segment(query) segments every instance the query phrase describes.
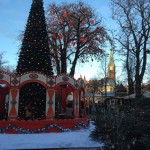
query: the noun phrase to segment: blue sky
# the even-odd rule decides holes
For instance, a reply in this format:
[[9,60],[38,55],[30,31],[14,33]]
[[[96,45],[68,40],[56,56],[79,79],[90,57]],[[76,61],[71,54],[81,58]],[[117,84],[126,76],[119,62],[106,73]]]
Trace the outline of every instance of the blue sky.
[[[18,58],[17,53],[21,44],[18,38],[22,31],[24,31],[27,20],[31,6],[32,0],[0,0],[0,52],[4,50],[4,59],[7,60],[9,65],[16,66]],[[104,24],[109,28],[110,28],[114,27],[114,23],[111,18],[111,11],[109,6],[110,4],[110,0],[82,0],[82,1],[87,3],[95,9],[98,14],[99,15],[103,16],[104,20]],[[78,65],[76,69],[76,73],[75,78],[79,78],[80,74],[83,76],[86,76],[87,79],[89,79],[96,76],[97,72],[99,75],[99,63],[101,62],[96,62],[92,64],[86,64]],[[44,0],[44,6],[45,12],[48,8],[48,4],[52,2],[56,2],[56,0]],[[66,2],[77,2],[74,0],[66,0]],[[59,0],[59,3],[64,2],[64,0]],[[86,71],[90,69],[91,71]]]

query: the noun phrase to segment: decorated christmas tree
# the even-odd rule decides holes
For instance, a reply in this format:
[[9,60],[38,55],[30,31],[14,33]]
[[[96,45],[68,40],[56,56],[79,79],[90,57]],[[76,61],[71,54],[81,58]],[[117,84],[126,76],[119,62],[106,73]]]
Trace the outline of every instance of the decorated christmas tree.
[[17,67],[17,74],[19,74],[23,73],[27,71],[38,71],[43,73],[47,75],[53,75],[52,67],[51,62],[50,55],[50,51],[48,41],[48,36],[46,28],[46,23],[44,14],[43,1],[41,0],[33,0],[27,23],[23,38],[22,44],[19,56],[19,59]]
[[[51,62],[50,50],[48,42],[48,36],[46,26],[45,16],[44,15],[43,0],[33,0],[26,27],[22,40],[22,45],[20,50],[18,64],[16,70],[16,74],[21,74],[25,72],[33,71],[37,71],[46,75],[51,76],[53,75],[53,71],[52,67]],[[20,89],[19,106],[19,115],[20,119],[39,119],[43,118],[44,115],[45,117],[45,109],[46,103],[45,105],[46,97],[46,90],[42,85],[35,83],[31,83],[24,86]]]

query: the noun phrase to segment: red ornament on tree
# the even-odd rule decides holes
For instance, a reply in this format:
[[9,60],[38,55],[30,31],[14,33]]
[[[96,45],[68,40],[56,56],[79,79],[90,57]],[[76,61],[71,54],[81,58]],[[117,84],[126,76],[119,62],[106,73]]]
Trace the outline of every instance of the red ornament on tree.
[[58,23],[62,23],[62,19],[58,19]]
[[52,20],[54,20],[55,16],[52,15]]
[[94,22],[94,20],[90,20],[90,24],[93,24]]
[[86,25],[85,24],[84,20],[82,23],[82,26]]
[[58,52],[54,52],[54,55],[57,56],[58,54]]
[[67,17],[67,13],[66,12],[62,15],[65,17]]
[[71,22],[69,22],[69,26],[73,26],[73,23]]
[[52,36],[53,39],[56,39],[56,35],[54,33]]
[[50,9],[50,14],[53,15],[54,10],[52,9]]
[[101,50],[100,48],[100,54],[104,53],[103,52],[102,48]]
[[60,34],[58,36],[61,40],[63,36]]
[[80,40],[80,41],[82,44],[85,40],[86,39],[82,37]]
[[98,37],[95,39],[100,42],[100,38]]

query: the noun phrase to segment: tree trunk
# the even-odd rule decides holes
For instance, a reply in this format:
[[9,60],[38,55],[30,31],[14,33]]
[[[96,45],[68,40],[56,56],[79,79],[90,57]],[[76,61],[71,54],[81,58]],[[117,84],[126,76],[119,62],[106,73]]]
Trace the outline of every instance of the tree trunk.
[[70,73],[70,76],[73,77],[75,73],[75,69],[77,61],[77,57],[75,57],[75,58],[72,65]]
[[134,76],[132,74],[134,73],[130,70],[132,70],[132,68],[130,68],[129,55],[129,51],[127,51],[126,65],[127,72],[128,86],[128,93],[129,95],[134,93],[134,82],[132,77]]
[[[143,63],[141,67],[140,62],[140,58],[139,60],[140,55],[139,51],[141,50],[138,50],[136,58],[137,58],[136,69],[135,82],[136,80],[135,90],[136,96],[137,98],[142,96],[141,84],[143,79],[143,78],[146,68],[147,55],[146,52],[146,43],[144,44],[143,53]],[[141,68],[141,74],[140,71],[140,66]]]
[[63,74],[67,74],[67,63],[66,60],[67,62],[66,55],[66,49],[64,47],[61,52],[61,73]]
[[78,21],[77,35],[77,48],[74,60],[72,64],[72,66],[70,72],[70,76],[73,77],[75,73],[75,69],[79,55],[80,45],[80,23],[79,25],[80,21],[80,17]]
[[59,60],[56,60],[56,65],[57,63],[56,68],[58,76],[61,72],[60,71],[60,67]]
[[129,83],[129,90],[128,88],[129,92],[128,90],[129,94],[133,94],[134,92],[134,83],[132,79]]
[[135,86],[135,95],[136,93],[135,97],[138,98],[140,98],[142,96],[141,87],[141,83],[140,79],[141,81],[140,77],[138,81],[138,77],[136,80],[137,80]]
[[140,74],[140,57],[139,56],[140,52],[138,48],[136,51],[136,68],[135,81],[135,97],[138,97],[136,98],[141,97],[141,87]]

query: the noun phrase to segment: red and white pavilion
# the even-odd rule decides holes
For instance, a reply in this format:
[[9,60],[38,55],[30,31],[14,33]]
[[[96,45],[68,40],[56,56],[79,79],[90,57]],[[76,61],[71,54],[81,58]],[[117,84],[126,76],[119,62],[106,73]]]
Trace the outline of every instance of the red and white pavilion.
[[[86,114],[85,103],[85,92],[84,90],[85,86],[84,81],[80,78],[77,80],[69,76],[64,74],[57,76],[50,77],[43,74],[39,72],[31,71],[33,72],[27,72],[23,74],[19,75],[11,74],[0,69],[0,84],[5,84],[7,88],[0,87],[0,115],[2,114],[5,108],[6,98],[8,98],[8,115],[7,120],[0,120],[0,133],[39,133],[58,132],[74,130],[79,129],[82,127],[87,127],[89,124]],[[32,82],[41,84],[46,90],[46,97],[45,102],[46,100],[45,113],[45,119],[41,120],[20,120],[18,117],[19,98],[19,94],[20,88],[29,83],[34,83]],[[72,104],[67,113],[67,111],[59,114],[59,117],[56,118],[55,109],[56,93],[59,93],[61,96],[61,102],[62,108],[67,110],[67,101],[70,100]],[[66,85],[65,88],[61,88],[62,85]],[[71,113],[69,111],[72,110]]]

